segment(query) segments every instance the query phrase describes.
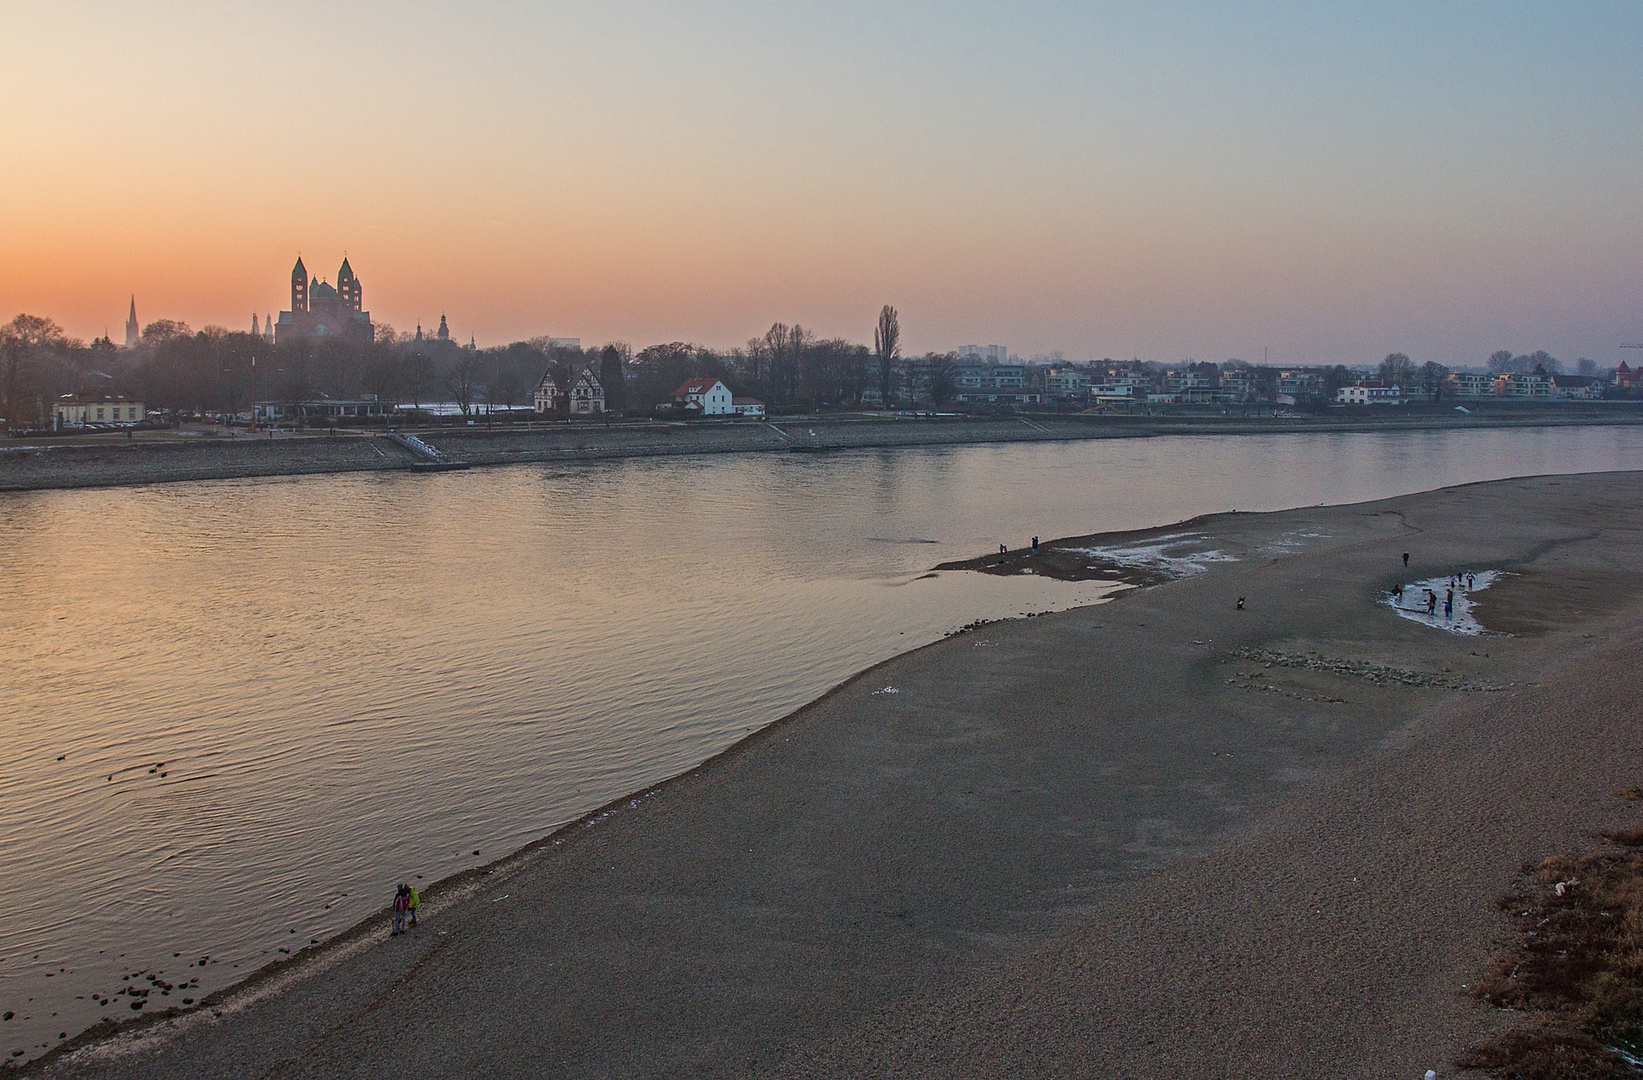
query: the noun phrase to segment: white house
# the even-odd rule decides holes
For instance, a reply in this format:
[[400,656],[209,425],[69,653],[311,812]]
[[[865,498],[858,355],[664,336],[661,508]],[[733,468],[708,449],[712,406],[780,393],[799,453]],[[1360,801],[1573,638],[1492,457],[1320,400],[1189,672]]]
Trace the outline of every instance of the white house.
[[1336,403],[1348,405],[1374,405],[1401,404],[1403,398],[1401,387],[1389,386],[1382,382],[1370,380],[1361,380],[1354,385],[1340,387],[1336,394]]
[[121,397],[81,398],[67,394],[56,402],[54,408],[54,425],[57,429],[85,427],[89,425],[110,424],[128,425],[143,422],[146,416],[145,404],[140,401],[129,401]]
[[1089,393],[1092,382],[1089,371],[1077,368],[1050,368],[1045,375],[1045,392],[1052,400],[1065,401],[1083,397]]
[[1493,377],[1489,375],[1470,372],[1454,372],[1449,375],[1445,381],[1451,396],[1470,399],[1491,396],[1495,393]]
[[686,381],[675,391],[675,408],[697,415],[709,416],[718,415],[731,415],[735,412],[733,397],[730,390],[720,380],[699,378]]
[[1550,376],[1528,373],[1509,373],[1496,376],[1495,382],[1497,395],[1518,398],[1536,398],[1545,399],[1553,396],[1553,385]]
[[757,417],[765,417],[765,407],[763,402],[757,399],[749,397],[734,397],[731,403],[736,416]]

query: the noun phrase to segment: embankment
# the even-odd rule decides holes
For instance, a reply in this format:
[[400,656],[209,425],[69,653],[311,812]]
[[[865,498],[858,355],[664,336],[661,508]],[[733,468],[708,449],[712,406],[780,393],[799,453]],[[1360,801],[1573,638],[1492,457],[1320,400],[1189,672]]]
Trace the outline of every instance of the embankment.
[[[1564,426],[1643,423],[1643,411],[1629,403],[1596,403],[1589,405],[1502,407],[1466,415],[1433,409],[1374,410],[1321,417],[1267,417],[1204,413],[987,418],[943,417],[781,418],[769,423],[753,421],[638,422],[430,428],[417,434],[453,458],[479,465],[750,452],[823,452],[858,449],[1181,435]],[[70,445],[44,440],[0,443],[0,491],[126,485],[209,479],[408,469],[416,462],[413,454],[380,436],[341,434],[298,438],[216,437],[122,440]]]

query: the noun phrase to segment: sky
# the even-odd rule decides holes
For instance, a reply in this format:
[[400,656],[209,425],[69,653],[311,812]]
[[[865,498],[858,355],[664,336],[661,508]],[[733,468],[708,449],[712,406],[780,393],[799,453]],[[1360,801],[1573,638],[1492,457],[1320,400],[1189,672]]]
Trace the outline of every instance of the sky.
[[132,293],[140,316],[238,328],[289,305],[289,271],[299,252],[311,273],[331,279],[346,252],[376,322],[431,329],[445,313],[455,336],[487,345],[538,335],[734,347],[779,321],[866,342],[881,304],[897,306],[909,352],[998,343],[1021,355],[1354,364],[1401,350],[1419,361],[1477,365],[1497,347],[1618,363],[1620,342],[1643,341],[1643,5],[1632,3],[946,3],[473,0],[281,0],[0,0],[0,146],[0,320],[20,311],[53,317],[75,336],[120,335]]

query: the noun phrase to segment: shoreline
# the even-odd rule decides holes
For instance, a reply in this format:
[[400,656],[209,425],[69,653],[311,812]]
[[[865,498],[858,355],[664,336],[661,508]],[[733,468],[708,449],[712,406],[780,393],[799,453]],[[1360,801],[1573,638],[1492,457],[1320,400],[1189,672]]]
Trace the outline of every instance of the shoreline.
[[[1197,415],[1068,417],[815,419],[800,417],[767,421],[625,422],[609,426],[560,424],[534,427],[440,427],[418,433],[449,457],[476,466],[742,453],[810,452],[1193,435],[1333,433],[1643,425],[1643,411],[1629,403],[1509,407],[1460,416],[1438,411],[1399,416],[1258,417]],[[380,433],[350,433],[268,439],[203,435],[186,439],[107,440],[91,443],[0,444],[0,492],[128,486],[187,481],[385,471],[416,471],[425,463],[411,451]]]
[[[464,900],[470,917],[488,913],[473,910],[479,891],[531,874],[552,872],[551,848],[564,848],[562,855],[569,857],[577,850],[597,846],[605,840],[604,833],[592,827],[627,810],[641,810],[643,802],[659,796],[661,801],[698,797],[693,789],[713,785],[725,771],[759,771],[760,764],[745,760],[780,752],[775,739],[799,728],[813,729],[816,714],[862,708],[864,688],[887,672],[895,678],[910,668],[941,666],[942,659],[980,634],[1031,635],[1064,638],[1074,625],[1091,623],[1103,611],[1102,622],[1119,621],[1132,609],[1155,603],[1166,588],[1124,590],[1110,599],[1126,601],[1119,609],[1104,603],[1032,619],[1010,619],[954,635],[888,659],[856,673],[811,702],[751,734],[683,773],[606,803],[501,858],[433,883],[426,892],[431,919],[445,911],[455,920],[463,915]],[[1589,489],[1612,484],[1643,491],[1643,474],[1612,473],[1529,478],[1484,482],[1354,506],[1296,509],[1257,514],[1233,513],[1200,516],[1172,525],[1142,531],[1067,538],[1042,545],[1048,550],[1061,551],[1099,546],[1134,546],[1138,541],[1166,539],[1185,530],[1205,535],[1209,542],[1194,544],[1196,555],[1212,549],[1222,554],[1236,552],[1238,560],[1186,570],[1174,577],[1154,570],[1156,579],[1146,584],[1191,587],[1195,592],[1227,593],[1220,578],[1256,575],[1266,568],[1258,557],[1271,540],[1271,526],[1299,519],[1303,524],[1283,535],[1298,532],[1309,537],[1318,531],[1305,521],[1340,522],[1367,515],[1371,508],[1382,507],[1374,515],[1367,535],[1352,546],[1412,544],[1409,522],[1397,506],[1456,501],[1475,497],[1515,499],[1507,489],[1531,488],[1544,496],[1548,488],[1565,486]],[[388,915],[378,913],[317,946],[306,947],[290,957],[267,965],[189,1009],[135,1018],[111,1029],[99,1025],[23,1067],[25,1074],[57,1075],[54,1067],[95,1046],[107,1048],[114,1042],[143,1044],[162,1027],[168,1043],[187,1038],[189,1030],[211,1026],[215,1011],[229,1017],[255,1008],[270,995],[278,997],[282,983],[294,984],[317,978],[371,950],[372,936],[381,932],[388,922]],[[1372,623],[1375,591],[1402,574],[1390,567],[1377,578],[1350,589],[1369,610],[1342,614],[1331,609],[1323,616],[1323,628],[1343,620]],[[1497,559],[1490,567],[1515,566],[1532,569],[1548,552],[1577,541],[1562,537],[1548,541],[1542,528],[1533,543],[1522,547],[1516,559]],[[1382,634],[1429,655],[1446,653],[1453,641],[1421,640],[1422,627],[1412,624]],[[1166,857],[1161,867],[1179,866],[1182,861],[1216,853],[1250,832],[1247,822],[1241,829],[1216,834],[1193,854]],[[1375,741],[1392,736],[1400,726],[1412,723],[1432,709],[1400,699],[1387,707],[1405,717]],[[836,1044],[823,1040],[811,1046],[831,1068],[843,1067],[841,1074],[856,1074],[842,1063],[849,1056]],[[1343,756],[1341,767],[1351,768],[1374,756],[1372,751],[1360,748]],[[1010,949],[988,951],[983,967],[1010,959]],[[1270,561],[1306,558],[1308,551],[1283,550]],[[1041,927],[1034,940],[1052,940],[1058,929]],[[1286,642],[1295,638],[1293,634],[1260,637],[1255,640]],[[116,1069],[131,1058],[130,1052],[108,1062],[109,1068]],[[1172,618],[1183,625],[1192,625],[1193,619],[1175,611]],[[960,965],[957,982],[962,985],[964,972],[978,970],[972,965]],[[939,1005],[944,996],[926,994],[921,1000]],[[1310,642],[1321,630],[1316,626],[1300,636]],[[1327,682],[1327,677],[1301,675],[1302,681]],[[1422,571],[1442,570],[1442,563],[1427,563]],[[1135,871],[1144,877],[1159,873],[1158,868]],[[895,1027],[894,1013],[878,1023]],[[1084,917],[1102,905],[1084,906]],[[1121,880],[1142,880],[1128,873],[1119,875]],[[1529,534],[1535,529],[1520,523],[1518,529]],[[104,1075],[100,1068],[93,1068],[85,1075]],[[640,842],[629,833],[627,847]],[[1534,655],[1517,663],[1534,665]],[[761,785],[756,776],[741,782]],[[797,1065],[800,1060],[789,1055],[783,1059]],[[418,963],[430,961],[440,946]],[[1489,957],[1477,957],[1480,970]],[[1486,907],[1492,896],[1477,898]],[[1255,831],[1271,825],[1257,821]],[[1207,662],[1193,658],[1189,667]],[[1195,658],[1199,654],[1188,646],[1188,651]],[[963,564],[943,564],[956,569]],[[1204,683],[1189,677],[1188,683]],[[106,1075],[125,1075],[117,1070]],[[1502,644],[1509,639],[1497,635]]]

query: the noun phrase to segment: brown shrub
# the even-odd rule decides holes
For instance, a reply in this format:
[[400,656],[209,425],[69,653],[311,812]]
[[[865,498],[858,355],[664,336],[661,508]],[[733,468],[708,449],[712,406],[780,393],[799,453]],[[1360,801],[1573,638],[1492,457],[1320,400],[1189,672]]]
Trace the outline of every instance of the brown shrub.
[[1639,1074],[1615,1054],[1605,1051],[1591,1036],[1537,1029],[1512,1032],[1495,1041],[1467,1052],[1456,1061],[1462,1069],[1485,1069],[1503,1080],[1635,1080]]
[[1605,838],[1619,845],[1627,847],[1636,847],[1643,846],[1643,826],[1634,829],[1602,834]]
[[1643,1058],[1643,850],[1643,828],[1610,836],[1628,850],[1606,848],[1578,858],[1554,857],[1527,868],[1524,886],[1500,899],[1499,906],[1513,914],[1521,936],[1515,950],[1498,960],[1472,990],[1472,996],[1495,1006],[1533,1014],[1531,1025],[1468,1051],[1456,1062],[1464,1068],[1484,1069],[1501,1080],[1552,1080],[1643,1076],[1625,1057]]

